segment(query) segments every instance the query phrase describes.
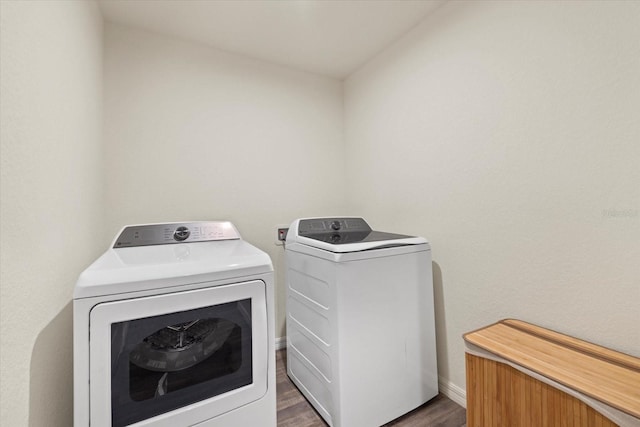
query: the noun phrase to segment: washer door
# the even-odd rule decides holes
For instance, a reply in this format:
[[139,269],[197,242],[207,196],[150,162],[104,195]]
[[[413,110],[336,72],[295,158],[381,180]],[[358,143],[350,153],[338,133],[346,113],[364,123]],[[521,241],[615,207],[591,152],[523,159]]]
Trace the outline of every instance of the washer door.
[[262,397],[267,392],[267,374],[268,346],[265,283],[259,280],[177,293],[102,303],[94,306],[90,314],[90,399],[91,425],[115,427],[134,425],[172,426],[192,425],[245,405]]

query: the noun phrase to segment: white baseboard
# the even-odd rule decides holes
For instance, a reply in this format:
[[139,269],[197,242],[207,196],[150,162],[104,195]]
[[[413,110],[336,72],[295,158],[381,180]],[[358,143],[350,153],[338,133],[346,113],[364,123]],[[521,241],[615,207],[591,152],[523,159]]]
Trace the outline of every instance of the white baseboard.
[[282,337],[276,337],[275,340],[275,347],[276,351],[279,350],[284,349],[286,346],[286,340],[287,340],[286,336]]
[[466,391],[458,386],[450,382],[449,380],[439,376],[439,389],[441,393],[464,408],[466,408]]

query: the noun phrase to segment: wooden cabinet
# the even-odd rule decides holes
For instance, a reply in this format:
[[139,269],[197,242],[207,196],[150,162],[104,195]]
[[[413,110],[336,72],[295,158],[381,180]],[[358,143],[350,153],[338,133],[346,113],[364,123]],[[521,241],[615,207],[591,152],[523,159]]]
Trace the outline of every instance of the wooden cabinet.
[[467,345],[466,364],[467,398],[467,427],[568,426],[640,426],[640,359],[617,352],[517,320],[504,320],[463,336]]

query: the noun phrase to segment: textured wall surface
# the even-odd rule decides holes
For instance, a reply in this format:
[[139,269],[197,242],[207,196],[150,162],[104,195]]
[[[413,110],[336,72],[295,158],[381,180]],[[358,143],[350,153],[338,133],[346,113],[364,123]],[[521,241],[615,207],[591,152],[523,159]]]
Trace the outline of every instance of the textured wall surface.
[[505,317],[516,317],[640,356],[640,271],[636,261],[640,258],[640,115],[640,4],[633,2],[449,2],[343,83],[228,54],[173,38],[107,25],[103,61],[102,22],[94,3],[74,1],[0,1],[1,227],[0,342],[0,426],[70,426],[72,413],[71,295],[78,273],[105,249],[115,233],[125,224],[179,220],[230,219],[245,238],[270,254],[277,272],[277,336],[284,336],[284,260],[282,247],[274,246],[275,226],[302,216],[361,214],[377,229],[423,235],[433,243],[439,375],[454,390],[465,388],[462,333]]
[[342,88],[339,81],[271,65],[172,38],[107,24],[105,38],[105,133],[107,180],[107,221],[109,232],[114,235],[124,224],[189,220],[227,219],[236,224],[243,238],[270,254],[276,268],[277,300],[276,337],[284,336],[284,304],[283,247],[275,246],[276,224],[286,224],[301,216],[333,214],[343,206],[343,177]]
[[0,295],[1,336],[0,351],[1,379],[0,426],[72,426],[72,324],[71,303],[73,288],[79,272],[98,255],[104,245],[102,192],[103,180],[101,135],[102,107],[102,20],[96,6],[92,2],[2,1],[0,5],[1,51],[0,71],[1,175],[1,264]]
[[378,228],[426,236],[433,244],[439,371],[444,382],[463,389],[465,383],[463,333],[506,317],[519,318],[640,356],[640,143],[640,25],[640,2],[474,2],[449,2],[427,18],[422,24],[350,77],[345,84],[345,130],[352,213],[365,215]]

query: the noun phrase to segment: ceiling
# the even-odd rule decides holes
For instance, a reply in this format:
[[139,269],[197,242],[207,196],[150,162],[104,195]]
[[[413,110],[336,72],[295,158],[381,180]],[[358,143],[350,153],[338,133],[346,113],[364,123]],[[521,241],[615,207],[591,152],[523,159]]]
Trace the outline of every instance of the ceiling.
[[416,25],[429,13],[445,1],[443,0],[99,0],[101,10],[106,21],[149,30],[204,44],[227,51],[291,67],[340,79],[344,78]]

